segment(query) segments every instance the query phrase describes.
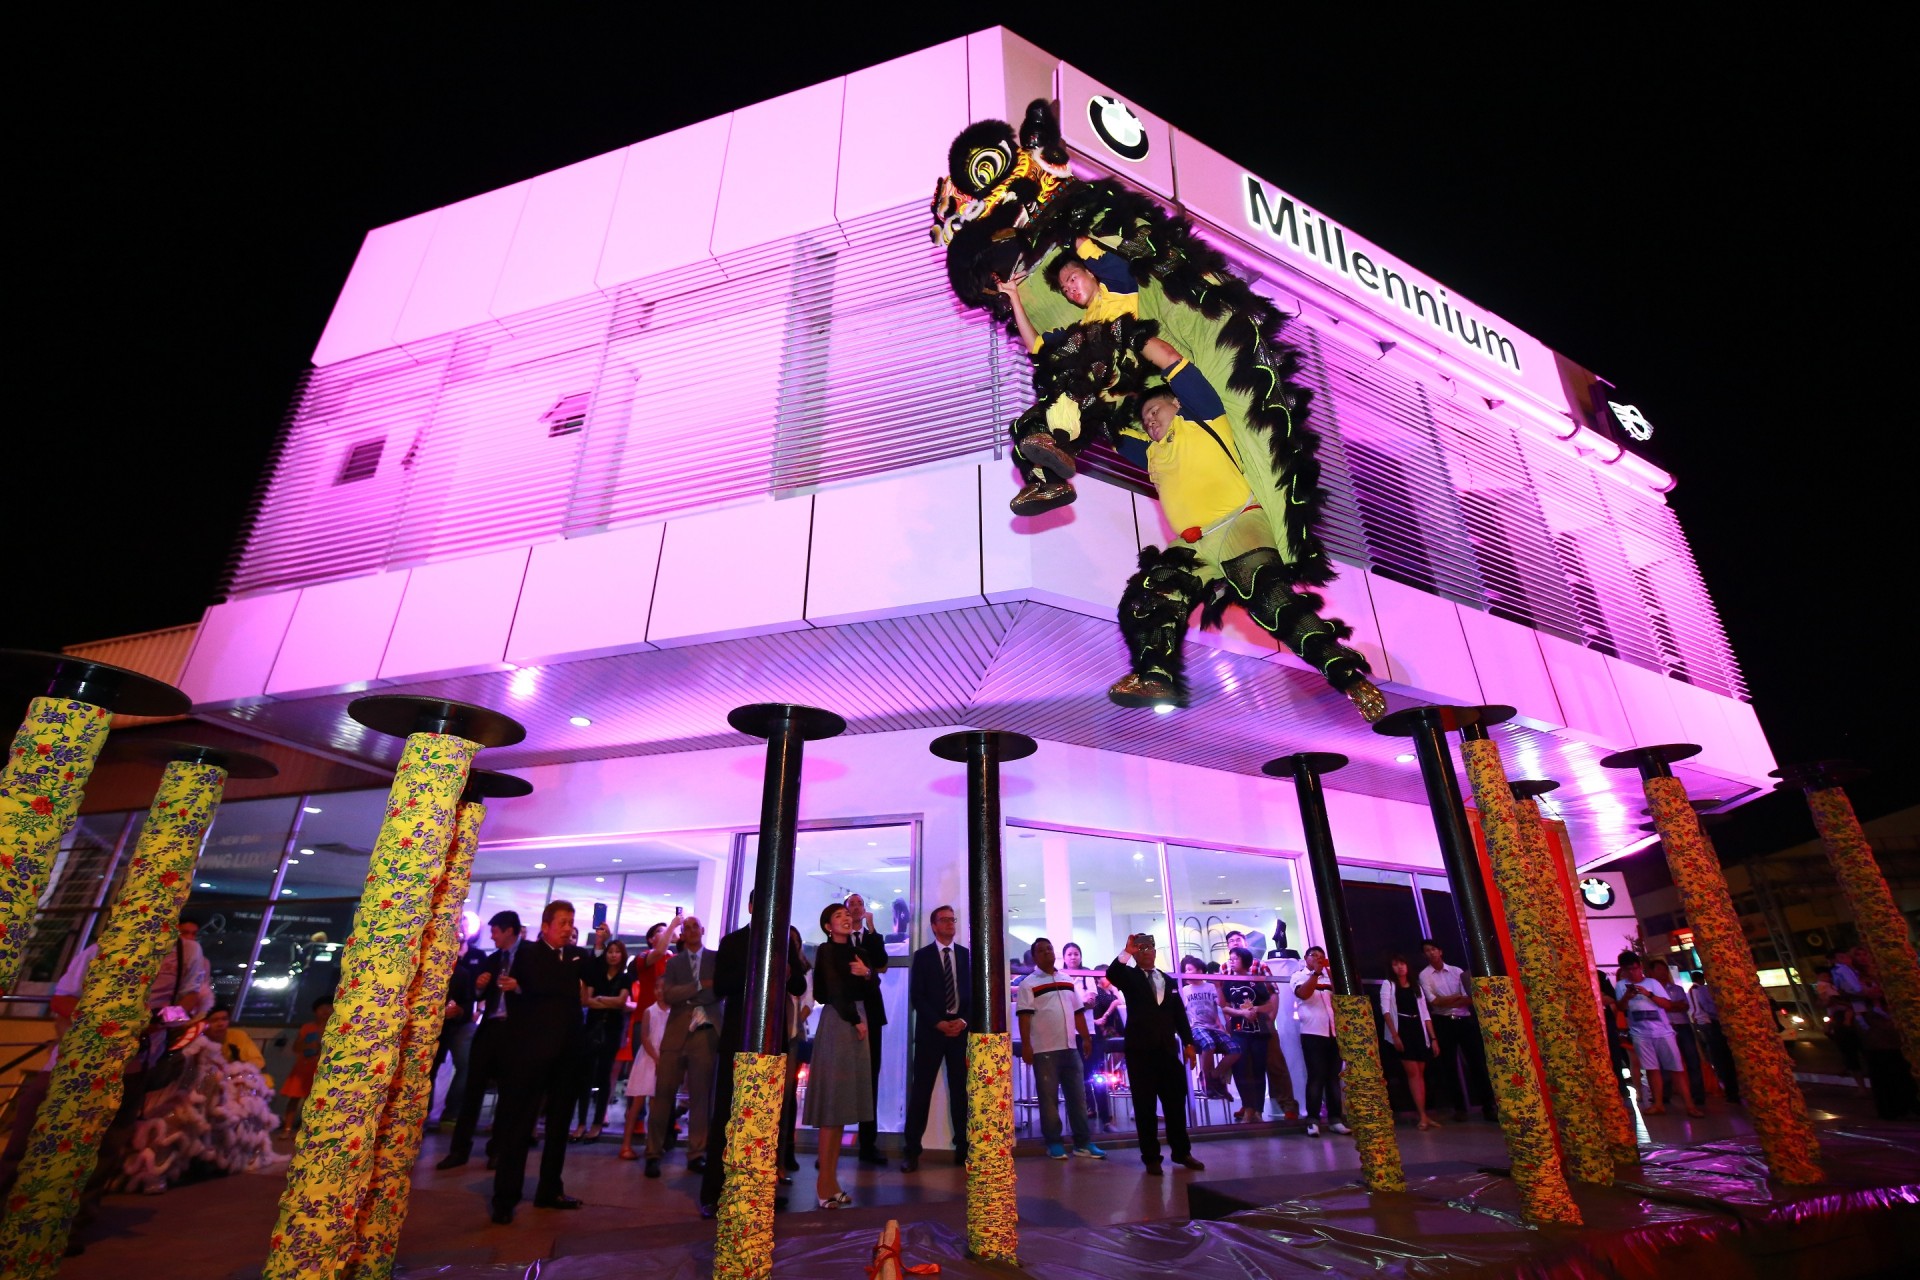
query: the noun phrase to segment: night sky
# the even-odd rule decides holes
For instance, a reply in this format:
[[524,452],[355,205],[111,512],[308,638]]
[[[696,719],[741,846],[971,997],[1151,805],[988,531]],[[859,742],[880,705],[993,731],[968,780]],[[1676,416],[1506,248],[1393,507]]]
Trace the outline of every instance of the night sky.
[[[1914,734],[1914,532],[1906,406],[1895,402],[1895,307],[1913,258],[1886,173],[1910,147],[1888,33],[1802,30],[1740,12],[1737,26],[1639,29],[1607,19],[1413,17],[1389,6],[925,7],[929,15],[858,27],[834,16],[774,25],[716,5],[714,25],[671,29],[624,6],[561,5],[510,17],[502,6],[389,7],[357,23],[329,5],[325,27],[229,17],[66,15],[41,36],[13,95],[16,343],[11,381],[27,404],[7,431],[4,645],[45,648],[190,622],[213,600],[289,396],[367,229],[999,22],[1084,70],[1620,386],[1657,427],[1645,451],[1679,478],[1672,496],[1780,759],[1852,756],[1877,770],[1853,795],[1869,816],[1920,801]],[[1719,839],[1728,855],[1759,852],[1812,836],[1798,797],[1773,797],[1747,808]],[[930,191],[943,156],[874,157],[924,173]],[[1206,14],[1274,14],[1210,28]],[[101,508],[92,528],[73,513],[83,499]]]

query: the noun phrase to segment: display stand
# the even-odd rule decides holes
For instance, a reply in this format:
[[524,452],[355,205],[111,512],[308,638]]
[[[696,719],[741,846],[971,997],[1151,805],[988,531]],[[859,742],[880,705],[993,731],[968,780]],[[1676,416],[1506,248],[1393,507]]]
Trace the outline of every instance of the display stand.
[[754,879],[757,906],[750,921],[744,1048],[732,1060],[731,1110],[726,1122],[724,1151],[725,1179],[718,1206],[713,1268],[714,1280],[758,1280],[768,1275],[773,1251],[773,1220],[778,1184],[778,1143],[782,1125],[793,1121],[783,1115],[786,1057],[784,1018],[786,973],[804,743],[844,733],[846,721],[830,711],[792,704],[753,704],[734,709],[727,718],[732,728],[768,741]]
[[1525,1027],[1513,982],[1506,971],[1456,774],[1444,734],[1479,722],[1480,708],[1425,705],[1390,714],[1374,727],[1378,734],[1413,739],[1436,828],[1440,850],[1467,948],[1465,969],[1516,1186],[1530,1222],[1578,1225],[1582,1218],[1569,1193],[1544,1096],[1544,1084]]
[[1013,1146],[1012,1041],[1008,1029],[1009,992],[1004,939],[1005,910],[1002,877],[1000,764],[1033,755],[1038,745],[1024,734],[990,731],[964,731],[937,738],[928,749],[938,757],[967,765],[969,862],[968,905],[974,1006],[968,1019],[967,1232],[969,1254],[987,1261],[1017,1264],[1018,1228]]
[[325,1032],[311,1091],[305,1105],[263,1275],[268,1280],[337,1275],[345,1268],[355,1244],[357,1225],[401,1053],[410,993],[455,826],[456,811],[473,757],[484,747],[516,744],[526,735],[519,723],[486,708],[431,698],[384,695],[358,699],[347,710],[362,726],[406,739],[351,931],[342,953],[333,1015]]
[[190,710],[188,696],[172,686],[124,668],[63,655],[20,650],[0,650],[0,687],[33,695],[0,774],[0,995],[14,991],[31,937],[34,914],[48,889],[60,842],[77,819],[85,788],[110,729],[112,714],[174,717]]
[[1804,1184],[1822,1181],[1818,1144],[1789,1057],[1775,1027],[1771,1005],[1760,982],[1744,932],[1717,860],[1708,846],[1696,814],[1681,783],[1672,775],[1671,763],[1698,754],[1700,747],[1688,744],[1667,744],[1614,753],[1601,760],[1604,767],[1639,771],[1671,873],[1717,1003],[1723,1032],[1733,1055],[1744,1100],[1773,1176],[1784,1183]]
[[463,919],[474,858],[489,799],[518,798],[532,793],[532,783],[510,775],[472,768],[456,809],[454,837],[448,842],[444,871],[434,891],[432,914],[419,946],[419,962],[407,996],[398,1065],[379,1126],[370,1173],[356,1214],[355,1241],[345,1273],[357,1280],[385,1280],[393,1274],[397,1244],[407,1213],[412,1174],[424,1136],[433,1089],[433,1070],[444,1022],[449,982],[465,941]]
[[1347,756],[1331,753],[1298,753],[1266,762],[1262,771],[1269,776],[1291,778],[1294,782],[1332,982],[1336,1037],[1348,1068],[1345,1077],[1345,1115],[1357,1146],[1365,1185],[1372,1191],[1405,1191],[1406,1183],[1371,1007],[1352,960],[1353,945],[1321,778],[1349,764]]
[[60,1042],[45,1098],[40,1104],[0,1226],[0,1274],[38,1280],[56,1275],[85,1186],[96,1167],[102,1140],[122,1103],[126,1069],[149,1030],[148,993],[163,957],[174,948],[180,914],[191,889],[195,864],[229,777],[274,777],[278,768],[258,756],[172,741],[147,740],[112,750],[108,761],[137,760],[164,765],[159,786],[126,872],[105,917],[94,962],[87,966],[73,1020]]

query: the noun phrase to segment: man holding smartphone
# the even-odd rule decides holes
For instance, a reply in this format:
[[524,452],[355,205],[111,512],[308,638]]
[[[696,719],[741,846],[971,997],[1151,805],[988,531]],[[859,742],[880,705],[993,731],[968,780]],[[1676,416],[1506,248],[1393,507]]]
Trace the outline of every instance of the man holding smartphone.
[[1186,1121],[1187,1075],[1195,1057],[1193,1033],[1182,997],[1171,976],[1155,969],[1157,946],[1152,934],[1140,933],[1128,937],[1123,954],[1110,964],[1105,977],[1124,997],[1127,1010],[1123,1049],[1134,1103],[1141,1152],[1148,1176],[1161,1176],[1163,1171],[1157,1132],[1156,1106],[1165,1113],[1168,1143],[1175,1163],[1191,1170],[1205,1170],[1205,1165],[1192,1155]]

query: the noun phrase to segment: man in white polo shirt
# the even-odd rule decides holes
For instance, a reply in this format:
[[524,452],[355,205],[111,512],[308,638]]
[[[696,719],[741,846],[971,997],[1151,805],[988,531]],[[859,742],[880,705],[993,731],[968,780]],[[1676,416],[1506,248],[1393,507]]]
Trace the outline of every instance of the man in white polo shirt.
[[[1443,1097],[1432,1099],[1437,1108],[1446,1097],[1453,1101],[1455,1120],[1465,1120],[1469,1096],[1489,1121],[1496,1117],[1483,1043],[1464,974],[1460,968],[1446,963],[1442,949],[1433,939],[1423,939],[1421,946],[1427,964],[1419,973],[1418,983],[1429,1008],[1438,1042],[1436,1060],[1428,1075],[1430,1085]],[[1460,1077],[1464,1066],[1465,1084]]]
[[1302,1050],[1306,1066],[1305,1107],[1307,1136],[1319,1136],[1323,1097],[1331,1131],[1342,1135],[1352,1132],[1343,1122],[1339,1080],[1341,1059],[1336,1038],[1328,961],[1324,950],[1316,945],[1305,952],[1305,966],[1293,976],[1292,985],[1295,996],[1294,1016],[1299,1025]]
[[1091,1054],[1091,1037],[1074,981],[1055,972],[1055,951],[1049,938],[1036,938],[1031,948],[1035,969],[1017,987],[1016,1006],[1022,1060],[1034,1070],[1042,1131],[1051,1159],[1067,1159],[1058,1109],[1059,1095],[1063,1092],[1073,1139],[1072,1155],[1103,1160],[1106,1154],[1092,1143],[1083,1086],[1083,1053]]

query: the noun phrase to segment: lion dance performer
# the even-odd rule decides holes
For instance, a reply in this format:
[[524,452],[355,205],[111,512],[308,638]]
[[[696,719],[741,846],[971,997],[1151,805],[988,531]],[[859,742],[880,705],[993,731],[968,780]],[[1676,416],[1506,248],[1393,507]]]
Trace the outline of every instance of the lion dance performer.
[[[1299,589],[1331,582],[1335,571],[1314,528],[1325,494],[1319,483],[1318,440],[1305,421],[1310,393],[1292,382],[1298,354],[1279,337],[1284,318],[1197,235],[1189,221],[1114,183],[1073,180],[1050,103],[1031,103],[1018,131],[1000,121],[977,122],[955,139],[934,203],[934,239],[946,245],[949,282],[959,300],[1005,318],[1020,334],[1035,362],[1036,402],[1011,425],[1024,485],[1010,504],[1017,515],[1032,515],[1072,503],[1078,456],[1093,440],[1141,438],[1145,448],[1121,447],[1145,463],[1184,546],[1146,549],[1122,596],[1118,617],[1133,669],[1108,695],[1122,706],[1184,705],[1187,697],[1182,650],[1187,619],[1203,603],[1202,626],[1215,626],[1234,602],[1322,674],[1372,722],[1387,709],[1361,654],[1342,643],[1352,632],[1340,621],[1320,617],[1321,599]],[[1157,401],[1169,405],[1167,430],[1152,438],[1139,417]],[[1196,443],[1220,450],[1220,460],[1206,458]]]

